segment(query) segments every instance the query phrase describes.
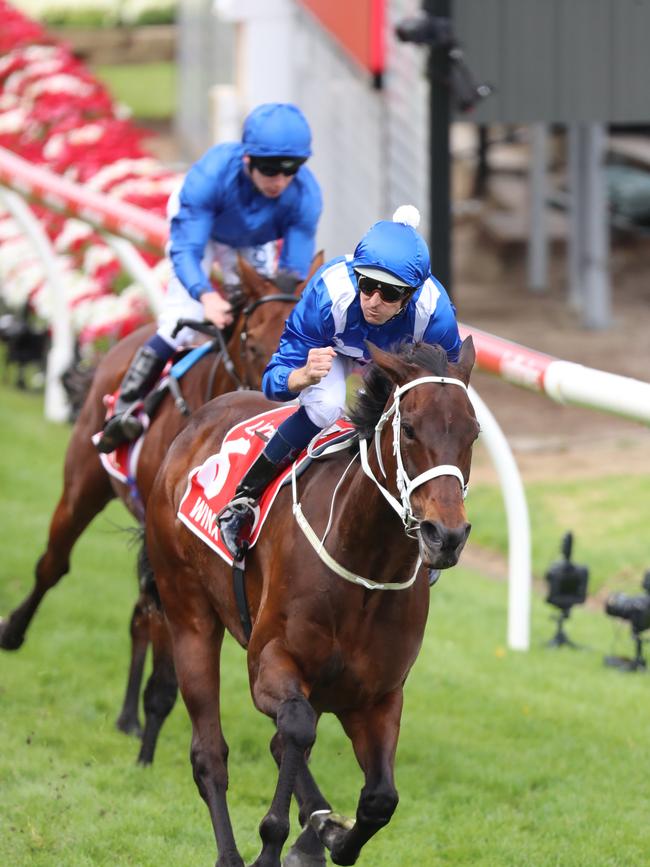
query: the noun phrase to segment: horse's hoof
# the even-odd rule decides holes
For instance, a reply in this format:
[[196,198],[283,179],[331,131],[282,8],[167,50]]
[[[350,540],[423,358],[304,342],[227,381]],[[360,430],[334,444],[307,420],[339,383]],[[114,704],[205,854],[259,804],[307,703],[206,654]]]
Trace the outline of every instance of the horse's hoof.
[[143,729],[138,719],[137,718],[125,717],[120,716],[116,722],[116,728],[123,733],[127,735],[132,735],[142,740],[143,733]]
[[323,844],[331,851],[336,842],[353,828],[355,824],[354,820],[337,813],[327,810],[318,810],[311,814],[309,822]]
[[293,846],[282,861],[282,867],[326,867],[326,860],[324,855],[310,855]]
[[6,619],[0,619],[0,648],[10,651],[19,649],[23,644],[25,636],[12,634],[10,630],[10,620]]

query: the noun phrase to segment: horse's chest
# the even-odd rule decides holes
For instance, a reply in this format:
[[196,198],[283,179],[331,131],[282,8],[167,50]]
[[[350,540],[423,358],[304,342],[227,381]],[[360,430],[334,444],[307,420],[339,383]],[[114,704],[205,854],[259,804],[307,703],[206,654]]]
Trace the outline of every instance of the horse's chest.
[[348,640],[336,640],[329,656],[318,668],[315,674],[312,698],[315,704],[321,704],[324,709],[334,710],[371,703],[377,698],[399,687],[403,682],[416,656],[417,648],[409,639],[399,641],[393,636],[366,634],[362,628],[358,634]]

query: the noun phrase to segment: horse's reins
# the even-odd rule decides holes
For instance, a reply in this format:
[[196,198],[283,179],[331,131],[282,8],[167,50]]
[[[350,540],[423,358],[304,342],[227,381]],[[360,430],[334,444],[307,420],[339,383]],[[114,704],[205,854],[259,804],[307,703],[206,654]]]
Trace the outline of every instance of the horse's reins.
[[[244,371],[247,371],[243,354],[248,338],[248,334],[247,330],[249,318],[257,308],[264,304],[276,301],[294,304],[298,302],[299,298],[293,294],[287,293],[275,293],[277,294],[267,295],[257,299],[248,305],[243,310],[244,322],[244,326],[240,335],[240,359]],[[250,390],[251,386],[245,373],[244,383],[235,375],[231,374],[237,382],[238,390]]]
[[[407,535],[414,539],[421,523],[414,517],[410,502],[411,495],[415,489],[431,479],[448,474],[459,479],[464,497],[467,493],[467,485],[461,470],[454,465],[442,464],[425,471],[410,481],[401,457],[400,438],[401,419],[399,405],[400,397],[411,388],[424,383],[452,384],[460,386],[467,392],[467,386],[459,379],[441,376],[426,376],[396,387],[391,407],[382,414],[375,427],[374,445],[380,470],[385,479],[386,474],[381,457],[380,444],[381,432],[387,421],[393,416],[393,449],[397,462],[396,483],[401,499],[401,503],[381,483],[374,474],[368,462],[368,448],[366,439],[360,439],[360,458],[363,471],[373,482],[402,521]],[[297,497],[295,463],[292,467],[293,512],[299,526],[321,560],[334,572],[345,579],[371,590],[403,590],[413,585],[422,561],[419,556],[413,575],[405,582],[376,582],[352,572],[337,562],[324,548],[324,539],[319,539],[304,515]],[[349,469],[350,463],[344,473]]]

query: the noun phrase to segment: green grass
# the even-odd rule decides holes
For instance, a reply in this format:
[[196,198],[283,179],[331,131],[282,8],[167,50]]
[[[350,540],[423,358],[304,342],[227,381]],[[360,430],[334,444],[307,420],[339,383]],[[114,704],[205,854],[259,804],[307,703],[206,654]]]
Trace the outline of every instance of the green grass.
[[[573,559],[577,562],[586,564],[590,569],[589,588],[593,594],[605,588],[639,594],[641,580],[646,569],[650,568],[650,538],[647,527],[648,512],[644,505],[647,501],[649,481],[646,475],[632,475],[632,467],[629,475],[576,480],[569,478],[527,483],[526,491],[531,527],[533,573],[540,579],[552,561],[560,559],[559,547],[563,534],[570,529],[574,535]],[[492,485],[477,484],[471,486],[468,501],[468,512],[473,525],[472,543],[506,553],[508,544],[506,519],[500,489]]]
[[176,66],[171,62],[153,62],[151,63],[96,66],[92,69],[98,79],[105,83],[114,99],[128,106],[136,120],[169,120],[174,116],[177,101]]
[[[582,652],[546,650],[542,642],[552,634],[548,611],[538,595],[533,600],[533,648],[526,655],[505,650],[507,585],[461,567],[443,574],[432,594],[432,610],[422,651],[409,680],[396,767],[400,804],[391,824],[368,844],[358,863],[380,867],[642,867],[648,863],[645,827],[650,806],[650,732],[646,723],[650,684],[646,674],[625,675],[602,666],[603,653],[631,650],[626,627],[583,607],[572,615],[569,633],[590,648]],[[146,771],[134,765],[138,744],[115,731],[114,722],[122,699],[128,654],[128,619],[135,596],[134,557],[120,528],[131,525],[125,511],[116,503],[94,522],[76,549],[71,572],[46,599],[20,652],[0,655],[0,863],[12,867],[114,867],[118,865],[189,867],[214,863],[214,846],[207,811],[194,788],[188,756],[190,729],[180,700],[164,728],[154,766]],[[60,485],[62,459],[69,430],[43,422],[41,398],[0,387],[0,411],[2,560],[0,567],[0,612],[5,613],[27,593]],[[229,640],[224,656],[223,723],[230,746],[230,800],[236,835],[247,864],[259,851],[257,826],[270,800],[276,773],[268,752],[271,725],[251,707],[243,653]],[[324,718],[311,765],[325,793],[340,811],[353,815],[362,777],[335,720]],[[485,489],[473,504],[475,532],[497,539],[496,493]],[[562,497],[577,506],[588,491],[565,480]],[[637,527],[617,529],[616,543],[631,544]]]

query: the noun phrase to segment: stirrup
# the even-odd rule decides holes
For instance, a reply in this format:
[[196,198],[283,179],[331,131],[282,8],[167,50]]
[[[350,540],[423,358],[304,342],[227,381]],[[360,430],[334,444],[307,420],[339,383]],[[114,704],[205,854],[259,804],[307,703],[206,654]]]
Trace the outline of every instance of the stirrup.
[[144,427],[141,420],[128,411],[112,416],[106,423],[101,436],[96,446],[98,452],[105,454],[109,454],[125,443],[134,441],[143,433]]
[[252,498],[242,495],[231,500],[216,516],[216,520],[222,542],[235,561],[241,560],[249,547],[249,540],[241,538],[242,531],[252,528],[255,518],[255,510],[256,502]]

